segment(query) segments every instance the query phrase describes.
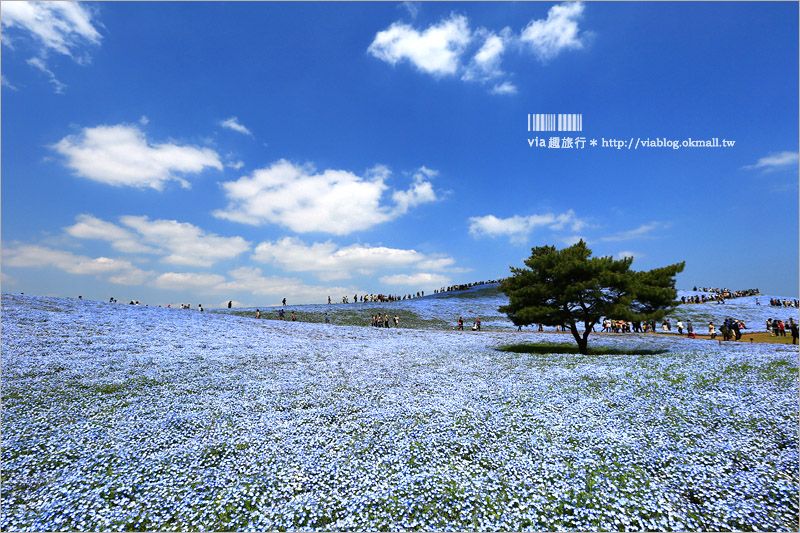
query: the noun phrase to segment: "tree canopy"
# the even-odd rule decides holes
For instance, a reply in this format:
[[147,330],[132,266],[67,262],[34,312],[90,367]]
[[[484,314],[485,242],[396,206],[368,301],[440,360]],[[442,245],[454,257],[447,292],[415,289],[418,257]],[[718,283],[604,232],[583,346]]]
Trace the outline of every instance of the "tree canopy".
[[676,306],[675,276],[683,270],[685,263],[681,262],[647,271],[634,271],[630,268],[634,258],[591,257],[592,253],[583,240],[572,246],[559,250],[552,246],[534,247],[530,257],[525,260],[525,268],[511,267],[512,275],[501,282],[500,288],[509,297],[509,304],[501,307],[500,311],[506,313],[515,325],[541,324],[551,326],[567,326],[572,333],[582,354],[588,353],[587,339],[594,325],[604,318],[632,321],[659,320]]

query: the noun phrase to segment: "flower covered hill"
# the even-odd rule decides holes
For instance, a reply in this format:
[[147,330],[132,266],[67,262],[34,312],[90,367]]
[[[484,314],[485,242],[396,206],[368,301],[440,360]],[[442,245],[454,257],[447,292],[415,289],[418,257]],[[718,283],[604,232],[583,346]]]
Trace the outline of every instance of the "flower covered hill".
[[[503,330],[514,330],[518,328],[497,308],[508,303],[508,299],[499,289],[499,284],[493,283],[478,286],[463,290],[427,295],[423,297],[387,303],[370,302],[297,305],[289,305],[284,309],[297,311],[300,321],[324,322],[324,313],[328,313],[332,323],[348,325],[368,325],[372,314],[379,312],[400,316],[400,327],[415,327],[431,329],[451,329],[460,315],[471,325],[475,318],[480,317],[484,328]],[[786,297],[762,295],[729,299],[723,304],[712,302],[679,305],[669,317],[674,325],[679,320],[692,320],[698,334],[707,331],[708,322],[713,321],[717,330],[727,317],[744,321],[748,332],[765,331],[767,318],[780,319],[787,323],[790,317],[798,318],[798,308],[773,307],[768,304],[771,298],[782,299]],[[278,307],[259,307],[266,318],[277,318]],[[256,308],[232,309],[231,313],[246,316],[254,316]],[[696,291],[678,290],[678,298],[710,294]]]
[[[798,530],[797,352],[792,346],[702,342],[663,336],[598,336],[596,344],[669,350],[658,355],[600,356],[517,354],[495,350],[510,334],[373,328],[272,321],[185,310],[109,304],[69,299],[3,295],[2,492],[0,527],[4,530],[156,530],[329,529],[610,530]],[[563,339],[555,334],[513,334],[514,341]]]

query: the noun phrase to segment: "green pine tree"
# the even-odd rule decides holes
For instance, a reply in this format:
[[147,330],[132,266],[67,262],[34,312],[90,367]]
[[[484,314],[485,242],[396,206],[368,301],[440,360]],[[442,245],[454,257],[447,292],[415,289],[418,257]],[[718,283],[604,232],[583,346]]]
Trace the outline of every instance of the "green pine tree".
[[531,256],[525,260],[526,268],[511,267],[512,275],[501,283],[501,289],[509,298],[509,304],[501,307],[500,311],[506,313],[515,325],[543,324],[550,326],[565,326],[570,329],[582,354],[588,354],[587,339],[594,325],[604,318],[633,321],[660,320],[676,306],[675,276],[683,270],[686,263],[682,262],[648,271],[634,271],[630,269],[633,258],[591,257],[592,252],[582,240],[572,246],[559,250],[552,246],[533,247]]

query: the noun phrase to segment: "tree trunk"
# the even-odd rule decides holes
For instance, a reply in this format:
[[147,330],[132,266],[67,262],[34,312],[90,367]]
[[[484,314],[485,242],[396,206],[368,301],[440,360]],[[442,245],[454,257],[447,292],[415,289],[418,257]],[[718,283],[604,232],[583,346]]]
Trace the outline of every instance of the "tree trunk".
[[581,354],[586,355],[588,354],[588,346],[587,339],[585,338],[579,337],[577,340],[579,351]]
[[584,355],[588,354],[587,341],[588,334],[585,331],[583,336],[581,336],[577,329],[576,325],[574,323],[570,323],[570,329],[577,344],[578,344],[579,352]]

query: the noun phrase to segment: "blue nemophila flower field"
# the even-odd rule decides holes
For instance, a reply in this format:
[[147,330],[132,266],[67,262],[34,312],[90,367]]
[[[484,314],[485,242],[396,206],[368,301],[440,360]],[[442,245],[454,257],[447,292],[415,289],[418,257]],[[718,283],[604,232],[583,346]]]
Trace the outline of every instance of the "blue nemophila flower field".
[[191,311],[4,295],[2,322],[2,503],[0,526],[3,530],[253,530],[257,529],[604,530],[798,530],[798,352],[786,345],[727,344],[654,336],[597,337],[595,345],[669,349],[668,354],[635,356],[534,355],[497,351],[495,347],[510,341],[564,341],[556,334],[432,331],[282,322]]

